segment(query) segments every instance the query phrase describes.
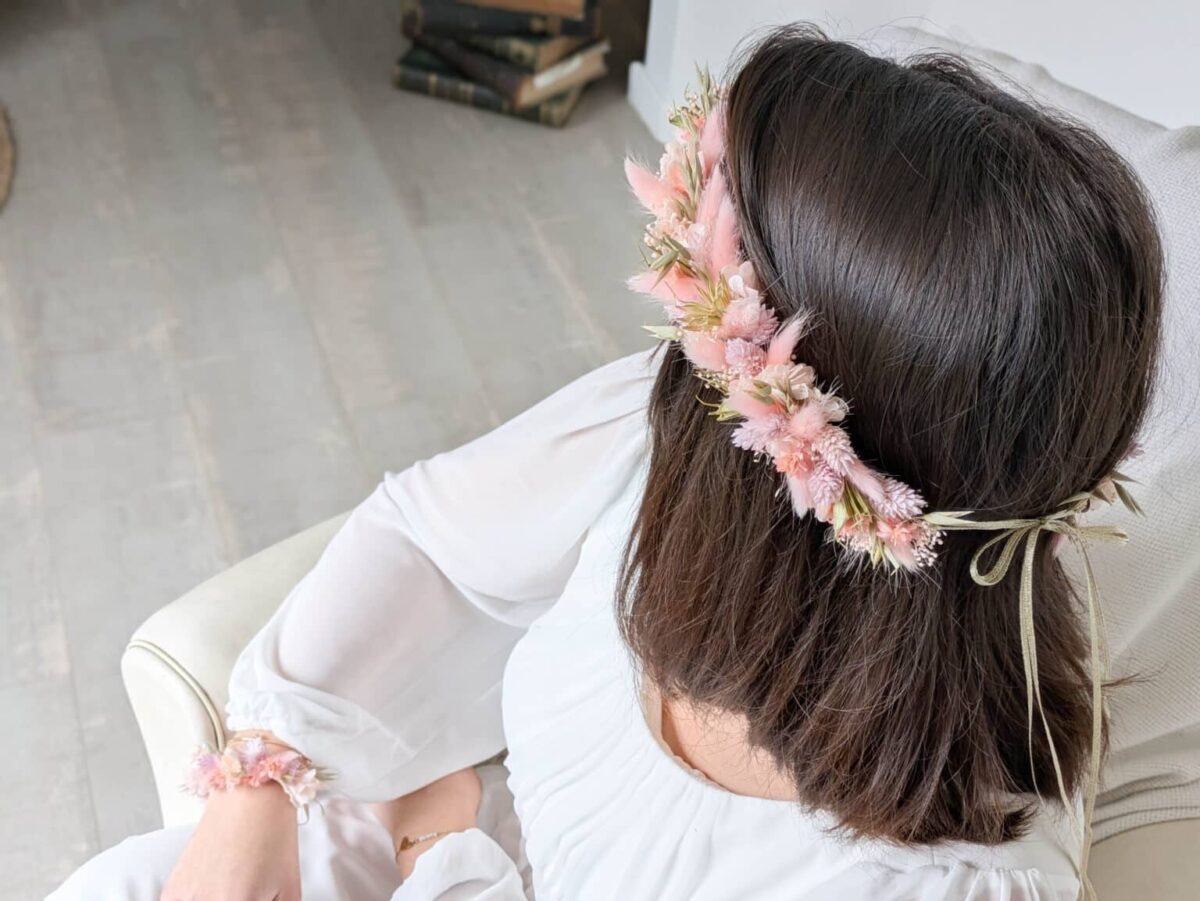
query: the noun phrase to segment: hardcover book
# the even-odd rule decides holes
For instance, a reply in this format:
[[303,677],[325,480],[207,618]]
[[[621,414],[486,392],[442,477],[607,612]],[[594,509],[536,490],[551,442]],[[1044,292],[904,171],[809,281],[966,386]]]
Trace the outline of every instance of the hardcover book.
[[480,50],[529,72],[540,72],[587,44],[587,38],[577,37],[527,35],[481,35],[471,34],[459,38],[465,43],[476,50]]
[[510,101],[517,110],[532,107],[577,85],[582,85],[606,74],[604,57],[609,45],[604,41],[592,44],[538,73],[531,73],[450,39],[418,34],[413,37],[416,43],[436,54],[470,80],[491,88]]
[[600,11],[596,0],[587,0],[584,16],[580,18],[525,12],[453,2],[453,0],[402,0],[402,22],[405,33],[411,36],[415,34],[460,38],[468,34],[514,35],[548,35],[596,38],[600,33]]
[[448,100],[558,128],[564,125],[577,105],[583,90],[583,85],[579,85],[534,107],[518,110],[513,107],[512,103],[488,87],[474,83],[460,75],[434,54],[418,46],[414,46],[398,60],[394,70],[394,84],[400,89]]
[[544,15],[556,15],[571,18],[582,19],[586,12],[586,0],[458,0],[458,2],[469,5],[497,8],[518,12],[538,13]]

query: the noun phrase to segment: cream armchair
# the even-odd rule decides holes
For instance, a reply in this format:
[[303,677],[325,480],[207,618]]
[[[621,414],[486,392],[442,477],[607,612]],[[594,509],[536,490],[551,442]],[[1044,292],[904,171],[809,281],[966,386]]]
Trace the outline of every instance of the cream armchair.
[[224,713],[229,675],[239,653],[318,558],[347,515],[341,515],[301,532],[233,566],[153,614],[133,635],[121,660],[122,676],[149,756],[165,827],[196,821],[203,803],[181,792],[189,756],[200,743],[216,748],[224,745]]

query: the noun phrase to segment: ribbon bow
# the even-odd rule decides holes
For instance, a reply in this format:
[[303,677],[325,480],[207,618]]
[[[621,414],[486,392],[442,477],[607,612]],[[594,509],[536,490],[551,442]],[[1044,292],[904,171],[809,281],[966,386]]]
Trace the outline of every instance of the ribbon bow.
[[[1022,557],[1019,602],[1019,622],[1026,689],[1028,741],[1031,763],[1035,707],[1044,729],[1061,799],[1074,829],[1079,833],[1081,844],[1080,862],[1077,870],[1080,880],[1080,897],[1097,898],[1086,872],[1092,837],[1092,819],[1098,787],[1103,725],[1102,693],[1108,662],[1107,641],[1094,573],[1087,550],[1088,541],[1123,543],[1129,539],[1125,531],[1113,525],[1080,525],[1078,518],[1096,498],[1108,499],[1104,488],[1071,496],[1057,511],[1038,518],[983,521],[968,519],[972,511],[936,512],[924,515],[923,519],[940,530],[999,532],[975,551],[970,563],[971,578],[981,586],[994,586],[1005,578],[1023,542],[1024,550]],[[1092,704],[1092,743],[1082,824],[1071,803],[1040,693],[1033,611],[1034,596],[1033,581],[1038,540],[1045,531],[1069,539],[1082,556],[1086,577]],[[1134,513],[1142,512],[1122,484],[1127,478],[1116,472],[1105,484]],[[992,566],[983,572],[982,560],[997,545],[1000,549]]]

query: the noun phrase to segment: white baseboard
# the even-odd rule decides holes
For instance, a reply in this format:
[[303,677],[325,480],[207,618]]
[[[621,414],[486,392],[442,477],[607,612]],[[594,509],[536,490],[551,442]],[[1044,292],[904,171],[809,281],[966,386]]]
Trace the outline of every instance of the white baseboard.
[[630,64],[628,72],[628,82],[627,99],[651,133],[664,143],[672,138],[670,126],[666,119],[670,106],[659,87],[653,83],[643,62],[635,61]]

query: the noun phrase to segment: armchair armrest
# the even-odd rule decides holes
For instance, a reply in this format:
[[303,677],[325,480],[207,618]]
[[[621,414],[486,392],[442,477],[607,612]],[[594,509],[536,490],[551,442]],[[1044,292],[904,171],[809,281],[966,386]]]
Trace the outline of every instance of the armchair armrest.
[[337,516],[266,549],[214,577],[153,614],[132,636],[121,662],[123,680],[149,756],[165,827],[196,821],[203,803],[180,792],[192,750],[203,743],[219,749],[225,741],[224,714],[229,676],[239,653],[316,561],[347,515]]

